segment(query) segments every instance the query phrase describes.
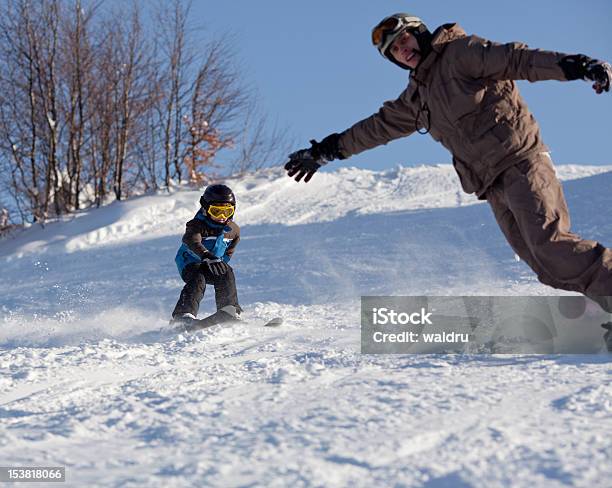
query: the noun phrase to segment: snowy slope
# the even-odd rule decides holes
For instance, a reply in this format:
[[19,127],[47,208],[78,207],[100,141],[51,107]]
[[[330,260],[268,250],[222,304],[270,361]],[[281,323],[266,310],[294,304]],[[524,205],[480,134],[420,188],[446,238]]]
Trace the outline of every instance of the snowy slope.
[[[612,474],[608,455],[612,430],[612,389],[610,356],[368,356],[359,354],[359,296],[363,294],[555,294],[538,283],[523,263],[517,262],[496,226],[488,206],[461,193],[451,166],[440,165],[375,172],[350,168],[316,175],[309,185],[297,185],[278,170],[265,170],[230,184],[238,194],[238,214],[243,236],[234,261],[246,323],[179,336],[162,331],[182,285],[172,261],[185,223],[197,210],[198,191],[183,190],[114,203],[41,228],[33,227],[0,244],[0,465],[66,465],[69,486],[431,486],[598,486]],[[577,232],[612,246],[612,167],[574,166],[559,166]],[[261,328],[263,318],[281,314],[287,323],[278,329]],[[202,305],[203,312],[213,309],[209,292]]]

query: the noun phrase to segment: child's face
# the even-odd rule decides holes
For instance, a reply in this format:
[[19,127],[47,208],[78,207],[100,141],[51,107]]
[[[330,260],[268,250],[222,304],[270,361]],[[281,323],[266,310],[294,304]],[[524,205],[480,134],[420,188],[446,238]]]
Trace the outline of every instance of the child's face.
[[209,216],[211,219],[212,220],[218,223],[223,223],[227,222],[228,219],[226,219],[222,217],[216,218],[210,215]]

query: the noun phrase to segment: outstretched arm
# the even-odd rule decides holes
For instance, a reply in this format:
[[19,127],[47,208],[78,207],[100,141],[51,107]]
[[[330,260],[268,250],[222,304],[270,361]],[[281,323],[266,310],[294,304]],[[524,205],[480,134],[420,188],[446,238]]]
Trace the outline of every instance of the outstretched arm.
[[410,135],[419,128],[415,99],[418,97],[410,85],[396,100],[385,102],[378,112],[359,122],[340,134],[331,134],[319,142],[312,140],[310,148],[299,150],[289,155],[289,161],[285,166],[289,176],[299,182],[304,177],[304,182],[308,182],[320,167],[335,159],[345,159],[368,149],[385,144],[394,139]]
[[396,100],[385,102],[378,112],[356,123],[340,135],[339,144],[342,152],[348,157],[384,144],[396,139],[408,136],[420,128],[417,118],[418,106],[418,96],[415,92],[416,86],[411,84]]
[[499,80],[525,80],[532,81],[551,80],[566,81],[578,79],[588,79],[595,82],[594,89],[599,93],[609,90],[612,71],[609,64],[595,60],[583,55],[569,55],[562,53],[537,49],[531,49],[524,43],[515,43],[500,44],[475,36],[470,36],[452,44],[450,54],[458,60],[458,69],[462,74],[476,78],[487,78]]

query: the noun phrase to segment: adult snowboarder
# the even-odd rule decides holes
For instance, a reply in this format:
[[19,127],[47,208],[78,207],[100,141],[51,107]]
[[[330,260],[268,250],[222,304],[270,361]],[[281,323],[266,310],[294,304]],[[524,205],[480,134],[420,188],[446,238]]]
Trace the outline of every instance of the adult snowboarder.
[[504,235],[518,256],[534,270],[542,283],[561,289],[583,293],[596,301],[608,312],[612,311],[612,251],[597,242],[583,239],[570,231],[570,220],[564,196],[547,149],[542,140],[538,125],[520,94],[514,80],[591,80],[597,94],[610,90],[612,71],[610,64],[587,57],[533,49],[521,43],[500,44],[468,34],[458,24],[444,24],[431,33],[420,18],[399,12],[384,19],[372,30],[372,42],[382,56],[411,73],[408,85],[396,100],[385,102],[379,111],[339,134],[331,134],[319,142],[312,140],[311,147],[292,153],[285,167],[290,177],[308,182],[320,167],[330,161],[345,158],[415,132],[428,133],[452,153],[454,165],[464,191],[487,200]]
[[195,321],[201,301],[204,295],[206,284],[214,285],[217,311],[209,322],[219,323],[238,319],[241,310],[238,301],[234,272],[228,263],[234,252],[240,238],[240,227],[232,220],[235,214],[236,200],[233,191],[225,185],[218,184],[208,186],[200,199],[201,207],[193,219],[186,223],[186,231],[182,238],[182,244],[178,250],[175,260],[180,275],[185,284],[172,314],[172,323],[183,323],[187,325]]

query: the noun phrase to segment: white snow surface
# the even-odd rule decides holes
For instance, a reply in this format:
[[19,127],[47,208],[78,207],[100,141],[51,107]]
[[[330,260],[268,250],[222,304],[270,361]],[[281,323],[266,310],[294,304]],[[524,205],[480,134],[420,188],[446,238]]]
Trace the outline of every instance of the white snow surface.
[[[612,372],[610,355],[361,355],[359,295],[539,295],[562,294],[539,284],[528,267],[514,258],[486,204],[462,193],[451,165],[435,165],[375,172],[351,168],[317,174],[308,185],[294,183],[279,169],[269,169],[229,182],[238,196],[237,221],[242,227],[242,238],[233,261],[245,322],[187,334],[169,332],[167,322],[182,285],[173,261],[186,222],[197,212],[200,190],[181,189],[115,203],[40,227],[35,225],[0,243],[0,466],[67,466],[67,486],[424,486],[428,487],[511,486],[607,486],[612,475]],[[576,233],[612,246],[612,166],[559,166]],[[199,315],[213,312],[212,290],[208,290]],[[263,328],[265,318],[284,316],[281,328]]]

